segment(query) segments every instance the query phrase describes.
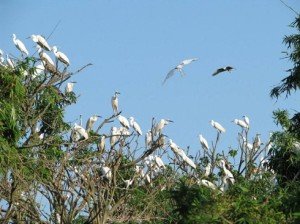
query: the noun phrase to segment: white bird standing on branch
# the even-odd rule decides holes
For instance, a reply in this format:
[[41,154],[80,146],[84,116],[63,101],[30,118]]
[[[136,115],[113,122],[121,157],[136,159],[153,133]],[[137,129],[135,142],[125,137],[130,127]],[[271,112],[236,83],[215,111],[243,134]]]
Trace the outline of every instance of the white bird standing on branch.
[[245,121],[244,120],[234,119],[233,122],[237,125],[243,128],[248,129],[249,127]]
[[165,125],[169,124],[169,123],[174,121],[167,119],[161,119],[156,125],[154,129],[154,134],[157,135],[161,133],[163,128],[165,127]]
[[87,131],[81,126],[76,123],[75,122],[73,129],[78,133],[85,139],[88,139],[89,137]]
[[231,171],[228,170],[225,165],[225,161],[224,160],[220,160],[220,163],[222,167],[226,177],[230,180],[233,185],[235,181],[234,178],[233,173],[232,175]]
[[204,176],[208,177],[210,175],[211,171],[211,163],[208,163],[206,167],[205,166],[205,171]]
[[98,118],[102,116],[97,115],[94,115],[92,116],[88,119],[88,120],[86,124],[86,130],[87,132],[91,131],[94,124],[98,119]]
[[204,179],[200,180],[198,180],[198,184],[201,185],[205,186],[212,189],[212,190],[216,190],[217,189],[216,185],[209,181]]
[[249,129],[250,123],[250,119],[246,116],[244,115],[243,117],[245,122],[248,126]]
[[207,141],[200,133],[199,137],[200,143],[203,149],[208,150],[209,148],[209,146]]
[[228,72],[232,72],[230,71],[234,69],[234,68],[230,66],[225,66],[227,67],[220,68],[215,71],[212,75],[213,76],[215,76],[219,74],[220,73],[227,71]]
[[130,117],[129,120],[130,124],[133,128],[138,134],[138,135],[142,135],[142,131],[138,123],[137,123],[133,117]]
[[150,147],[152,142],[152,134],[150,130],[149,129],[145,136],[145,144],[146,148]]
[[52,50],[57,59],[67,66],[71,65],[70,64],[70,62],[67,56],[63,53],[59,51],[58,50],[56,46],[53,46]]
[[108,180],[110,181],[112,178],[112,172],[110,168],[106,166],[102,166],[100,171],[102,176],[103,176]]
[[31,39],[41,47],[45,50],[50,51],[51,49],[51,48],[45,39],[45,38],[40,35],[33,35],[35,34],[31,35]]
[[8,55],[7,53],[6,58],[7,64],[10,68],[14,68],[15,67],[13,62],[9,56]]
[[23,53],[26,54],[28,57],[29,53],[25,46],[23,42],[18,39],[17,39],[15,34],[13,34],[12,37],[13,37],[13,41],[18,50],[20,50],[23,55]]
[[45,67],[46,65],[50,65],[54,67],[55,67],[55,64],[49,55],[43,51],[41,47],[38,45],[37,47],[39,55],[41,59],[44,63]]
[[119,95],[121,94],[117,91],[115,91],[115,93],[111,100],[112,108],[114,112],[114,114],[117,114],[118,112],[118,95]]
[[220,124],[219,123],[214,121],[215,120],[211,120],[211,122],[210,122],[212,126],[216,129],[218,129],[216,130],[220,133],[224,132],[222,133],[225,133],[226,129]]
[[71,82],[67,83],[65,90],[66,94],[67,93],[73,92],[74,84],[77,82]]
[[129,120],[128,122],[127,118],[121,115],[118,115],[118,119],[121,125],[126,128],[129,129],[130,127]]
[[170,147],[175,154],[182,158],[183,162],[184,161],[193,168],[196,169],[196,166],[194,162],[186,155],[184,151],[180,148],[170,139],[169,138],[169,143]]
[[168,79],[172,77],[175,73],[177,70],[183,77],[185,74],[183,70],[183,67],[193,62],[194,61],[198,60],[198,58],[191,58],[193,59],[188,59],[184,60],[174,68],[170,71],[169,72],[165,78],[162,84],[163,86],[167,80]]

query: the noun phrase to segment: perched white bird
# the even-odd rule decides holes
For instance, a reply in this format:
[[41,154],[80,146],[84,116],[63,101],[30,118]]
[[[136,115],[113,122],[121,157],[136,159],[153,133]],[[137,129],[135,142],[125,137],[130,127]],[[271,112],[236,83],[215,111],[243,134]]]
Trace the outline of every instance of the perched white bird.
[[112,172],[110,168],[106,166],[101,166],[101,170],[100,170],[102,177],[103,175],[106,179],[111,180],[112,178]]
[[98,118],[102,116],[97,115],[94,115],[92,116],[88,119],[88,120],[86,124],[86,130],[87,132],[91,131],[94,124],[98,119]]
[[231,72],[231,70],[235,69],[234,68],[230,66],[225,66],[227,67],[220,68],[215,71],[212,75],[213,76],[219,75],[218,74],[226,71]]
[[208,150],[209,148],[209,146],[207,141],[200,133],[199,137],[200,143],[203,149]]
[[112,107],[115,115],[116,114],[118,113],[118,95],[120,95],[120,93],[116,91],[114,95],[111,100]]
[[44,63],[44,65],[50,65],[54,67],[55,67],[55,65],[53,61],[49,55],[43,51],[41,47],[38,45],[37,47],[39,55],[41,59]]
[[2,50],[0,48],[0,65],[3,66],[4,66],[4,62],[5,60],[3,56],[4,54]]
[[6,58],[7,64],[10,68],[14,68],[15,67],[13,62],[8,55],[7,53]]
[[127,190],[130,186],[131,186],[134,180],[132,179],[128,179],[130,180],[124,180],[124,182]]
[[32,76],[33,79],[39,76],[44,73],[45,69],[44,65],[42,64],[44,63],[41,63],[35,66],[35,70]]
[[154,129],[154,134],[155,136],[161,133],[163,128],[166,127],[164,126],[170,123],[170,122],[174,122],[168,119],[161,119],[156,125]]
[[35,34],[31,35],[31,39],[41,47],[45,50],[50,51],[51,49],[51,48],[45,39],[45,38],[40,35],[33,35]]
[[170,139],[169,138],[169,143],[170,147],[175,154],[182,158],[183,162],[184,161],[193,168],[196,169],[196,166],[194,162],[186,155],[184,151],[180,148]]
[[262,142],[261,144],[260,134],[256,134],[256,136],[253,143],[253,148],[255,149],[257,149],[261,146]]
[[226,131],[224,127],[220,124],[219,123],[214,121],[215,120],[211,120],[211,125],[221,133],[222,131],[224,133]]
[[101,152],[103,152],[105,148],[105,144],[106,136],[105,135],[101,135],[100,140],[98,145],[100,153]]
[[74,84],[77,82],[71,82],[67,83],[65,90],[66,94],[67,93],[73,92]]
[[245,122],[248,126],[249,128],[250,124],[250,119],[246,116],[244,115],[243,117]]
[[243,128],[248,129],[249,127],[245,121],[244,120],[234,119],[233,122],[237,125]]
[[211,171],[211,163],[208,163],[206,167],[205,166],[205,171],[204,175],[207,177],[210,175]]
[[138,135],[142,135],[142,133],[141,129],[139,125],[132,116],[131,118],[130,116],[129,120],[130,124],[133,128],[138,134]]
[[244,148],[246,148],[248,150],[252,150],[253,149],[253,145],[251,143],[247,142],[247,140],[243,135],[243,144]]
[[118,119],[121,125],[126,128],[129,129],[130,127],[129,120],[128,122],[127,118],[121,115],[118,115]]
[[150,130],[149,129],[145,136],[145,144],[146,148],[151,147],[152,139],[152,134]]
[[71,65],[70,64],[70,62],[67,56],[63,53],[59,51],[58,50],[56,46],[54,46],[53,45],[52,50],[57,59],[67,66]]
[[13,41],[15,45],[18,49],[19,50],[20,50],[22,54],[25,53],[23,54],[29,55],[29,53],[25,46],[23,42],[18,39],[17,39],[15,34],[12,35]]
[[111,129],[111,133],[110,142],[111,147],[113,147],[116,143],[118,141],[119,137],[118,129],[116,127],[112,127]]
[[81,126],[75,123],[73,129],[83,137],[84,139],[88,139],[89,137],[87,131]]
[[154,156],[155,160],[156,163],[159,168],[161,167],[165,168],[165,166],[162,160],[159,156]]
[[151,179],[149,174],[147,174],[146,173],[145,178],[150,185],[151,183]]
[[183,70],[183,68],[184,66],[189,64],[194,61],[198,60],[198,58],[191,58],[193,59],[188,59],[184,60],[174,68],[170,71],[169,72],[165,78],[162,84],[163,86],[167,80],[168,79],[172,77],[175,73],[177,70],[183,77],[185,74]]
[[222,167],[226,177],[230,180],[233,185],[235,181],[234,178],[233,173],[232,175],[231,171],[228,170],[225,165],[225,161],[223,160],[221,160],[219,161]]
[[204,179],[199,180],[197,181],[199,185],[202,185],[212,189],[212,190],[216,190],[217,189],[216,185],[209,181]]

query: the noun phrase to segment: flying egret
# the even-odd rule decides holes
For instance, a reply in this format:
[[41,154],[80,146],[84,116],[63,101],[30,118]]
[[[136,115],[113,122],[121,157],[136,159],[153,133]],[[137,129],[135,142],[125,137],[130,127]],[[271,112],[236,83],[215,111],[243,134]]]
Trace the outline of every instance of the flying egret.
[[231,72],[231,70],[235,69],[234,68],[230,66],[225,66],[227,67],[220,68],[215,71],[212,75],[213,76],[219,75],[218,74],[226,71]]
[[121,115],[118,115],[118,119],[121,125],[126,128],[129,129],[130,127],[129,120],[128,122],[127,118]]
[[187,156],[186,155],[184,151],[180,148],[170,139],[169,138],[169,143],[170,147],[175,154],[182,158],[183,162],[184,161],[193,168],[196,169],[196,166],[194,162]]
[[231,171],[228,170],[225,165],[225,161],[223,160],[221,160],[219,161],[222,167],[226,177],[230,180],[233,185],[235,181],[234,178],[233,173],[232,175]]
[[97,115],[94,115],[92,116],[88,119],[88,120],[86,124],[86,130],[87,132],[91,131],[94,124],[98,119],[98,118],[102,116]]
[[183,70],[183,67],[189,64],[194,61],[198,60],[198,58],[191,58],[193,59],[188,59],[184,60],[174,68],[170,71],[169,72],[162,83],[163,86],[167,80],[168,79],[172,77],[175,73],[177,70],[183,77],[185,74]]
[[200,142],[203,149],[208,150],[209,148],[207,140],[200,134],[199,137]]
[[217,129],[218,132],[221,133],[223,132],[224,134],[226,130],[225,129],[222,125],[217,122],[216,122],[213,120],[210,121],[210,122],[212,126],[216,129]]
[[45,50],[50,51],[51,49],[51,48],[45,39],[45,38],[40,35],[33,35],[35,34],[31,35],[31,39],[41,47]]
[[154,131],[155,135],[160,134],[162,130],[165,126],[166,125],[174,121],[167,119],[161,119],[156,125],[154,129]]
[[63,53],[59,51],[58,50],[56,46],[54,46],[53,45],[52,50],[57,59],[67,66],[71,65],[70,64],[70,62],[67,56]]
[[13,41],[15,45],[18,49],[19,50],[20,50],[23,55],[23,53],[26,54],[28,57],[29,53],[25,46],[23,42],[18,39],[17,39],[15,34],[12,35]]
[[66,94],[67,93],[73,92],[74,84],[77,82],[71,82],[67,83],[65,90]]
[[249,128],[250,124],[250,120],[245,114],[243,117],[245,122],[248,126]]
[[53,61],[49,55],[43,51],[41,47],[38,45],[37,47],[39,55],[41,59],[45,64],[45,66],[48,65],[55,67],[55,65]]
[[130,116],[129,120],[130,124],[133,128],[138,134],[138,135],[142,135],[142,133],[141,129],[139,125],[132,116],[131,118]]
[[89,137],[87,131],[81,126],[76,123],[75,122],[73,129],[81,135],[84,139],[88,139]]
[[117,91],[115,91],[115,93],[111,100],[112,107],[115,115],[116,114],[118,113],[118,95],[119,95],[121,94]]
[[202,185],[212,189],[212,190],[216,190],[217,189],[216,185],[209,181],[204,179],[199,180],[197,181],[199,185]]
[[244,120],[234,119],[233,122],[237,125],[243,128],[248,129],[249,127],[245,121]]

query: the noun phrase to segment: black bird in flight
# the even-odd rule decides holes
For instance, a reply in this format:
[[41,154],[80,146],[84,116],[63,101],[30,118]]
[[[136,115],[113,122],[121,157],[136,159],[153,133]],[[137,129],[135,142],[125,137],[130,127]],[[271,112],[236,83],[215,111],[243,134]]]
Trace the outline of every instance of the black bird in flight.
[[225,66],[227,67],[220,68],[215,71],[212,75],[213,76],[219,75],[218,74],[226,71],[231,72],[231,70],[235,69],[234,68],[230,66]]

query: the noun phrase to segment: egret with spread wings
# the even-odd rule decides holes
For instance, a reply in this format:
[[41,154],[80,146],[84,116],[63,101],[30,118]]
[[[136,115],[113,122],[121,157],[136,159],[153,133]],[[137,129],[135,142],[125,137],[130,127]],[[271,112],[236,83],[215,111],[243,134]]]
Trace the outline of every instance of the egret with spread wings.
[[183,68],[184,66],[189,64],[193,62],[194,61],[198,60],[198,58],[191,58],[193,59],[188,59],[184,60],[174,68],[170,71],[169,72],[164,80],[162,84],[166,84],[165,83],[167,80],[168,79],[172,77],[175,73],[177,70],[183,77],[185,74],[183,70]]

